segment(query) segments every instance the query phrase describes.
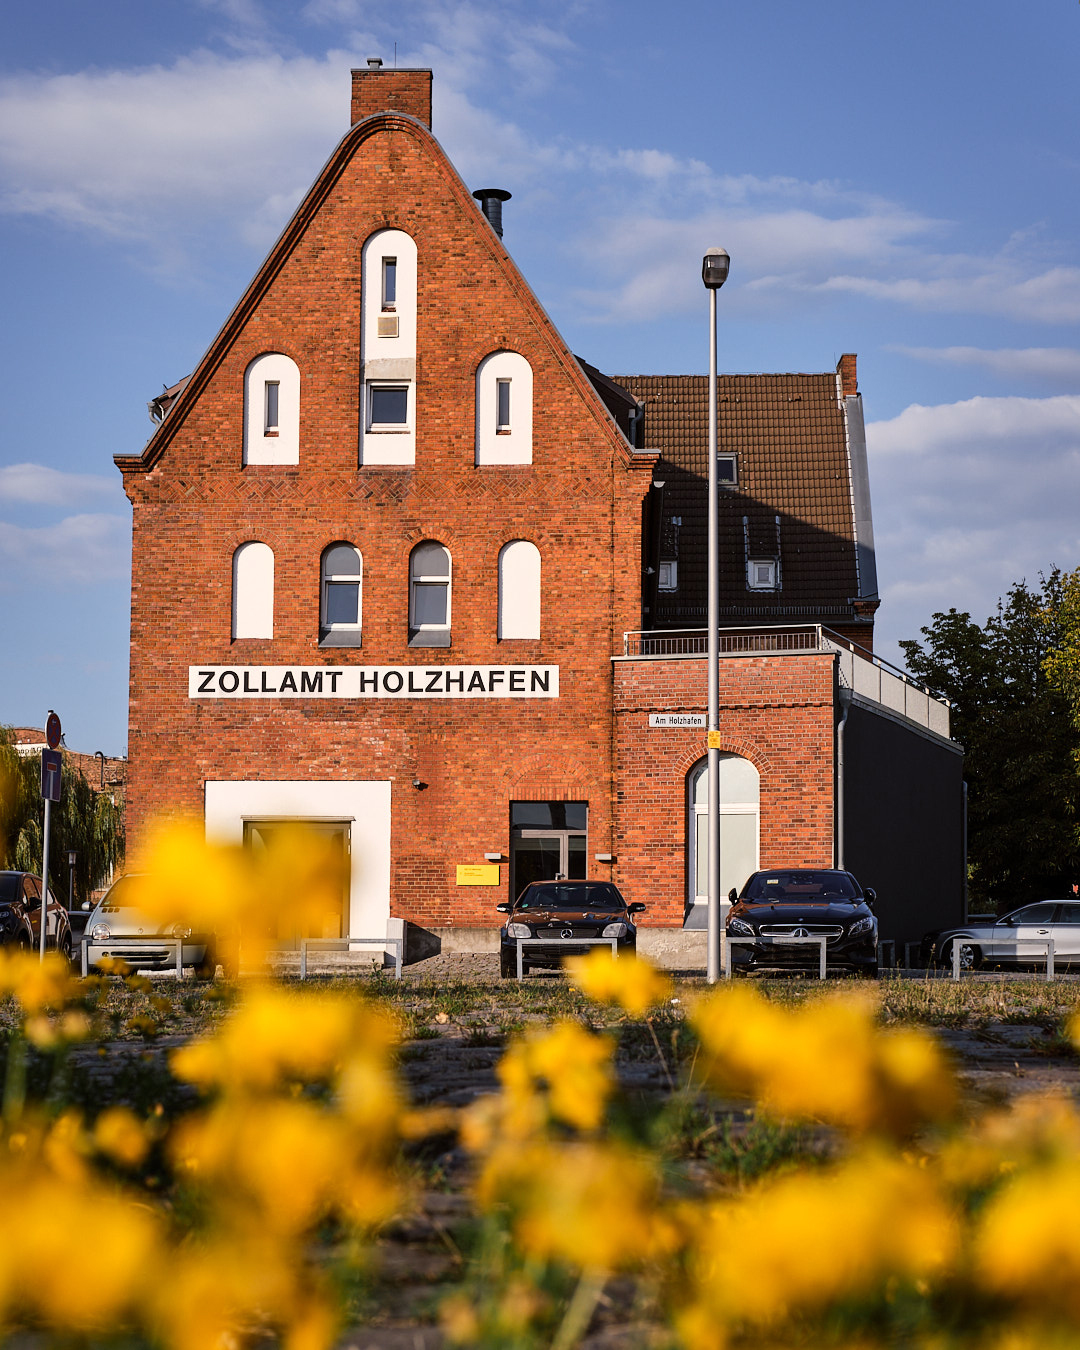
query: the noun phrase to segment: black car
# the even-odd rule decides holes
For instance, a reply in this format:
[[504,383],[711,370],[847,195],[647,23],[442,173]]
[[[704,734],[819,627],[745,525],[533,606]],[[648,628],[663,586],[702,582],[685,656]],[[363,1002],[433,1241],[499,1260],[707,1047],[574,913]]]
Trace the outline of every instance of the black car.
[[[872,889],[864,889],[850,872],[839,870],[789,868],[754,872],[738,893],[733,889],[728,896],[732,903],[726,926],[729,938],[825,937],[827,967],[839,967],[870,976],[877,976],[878,923],[871,908],[876,896]],[[819,968],[820,945],[810,942],[788,944],[761,942],[731,944],[732,968]]]
[[[505,978],[517,977],[517,938],[585,939],[616,938],[619,952],[636,950],[637,931],[631,916],[644,911],[644,903],[628,904],[614,884],[601,880],[560,880],[530,883],[515,902],[498,904],[497,909],[509,917],[500,932],[500,973]],[[525,974],[531,966],[558,967],[566,956],[586,954],[592,949],[592,944],[561,941],[549,945],[530,945],[523,948],[522,970]]]
[[[39,950],[40,936],[42,883],[40,876],[20,871],[0,871],[0,945],[35,951]],[[58,902],[50,888],[46,910],[46,947],[70,959],[72,952],[72,936],[65,908]]]

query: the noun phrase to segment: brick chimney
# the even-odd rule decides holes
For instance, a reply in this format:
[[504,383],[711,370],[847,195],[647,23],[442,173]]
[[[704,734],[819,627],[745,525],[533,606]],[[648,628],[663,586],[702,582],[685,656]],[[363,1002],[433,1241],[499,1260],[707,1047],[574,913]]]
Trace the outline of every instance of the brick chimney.
[[857,358],[855,354],[843,354],[840,359],[837,368],[843,397],[853,396],[858,393],[856,370]]
[[378,113],[395,112],[414,117],[430,129],[431,123],[431,103],[432,71],[428,69],[383,69],[381,58],[369,58],[367,69],[352,69],[351,125]]

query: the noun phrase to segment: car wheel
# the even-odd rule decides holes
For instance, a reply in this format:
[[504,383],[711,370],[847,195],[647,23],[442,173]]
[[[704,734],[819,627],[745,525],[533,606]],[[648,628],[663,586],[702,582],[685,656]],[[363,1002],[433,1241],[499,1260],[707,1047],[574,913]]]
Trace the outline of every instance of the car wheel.
[[72,947],[72,940],[70,934],[65,934],[60,941],[58,949],[61,956],[70,963],[72,959],[73,948]]
[[954,946],[959,949],[959,963],[961,972],[978,969],[982,964],[982,956],[981,949],[969,941],[961,939],[955,939],[946,946],[944,954],[947,967],[952,968],[954,960],[953,953]]
[[500,976],[505,979],[512,978],[516,978],[517,973],[516,964],[516,959],[503,953],[500,953]]
[[207,947],[202,961],[195,965],[194,971],[196,979],[205,981],[214,979],[216,974],[218,959],[216,953]]
[[879,975],[879,966],[876,961],[872,964],[865,965],[860,967],[857,973],[861,978],[870,979],[877,979]]

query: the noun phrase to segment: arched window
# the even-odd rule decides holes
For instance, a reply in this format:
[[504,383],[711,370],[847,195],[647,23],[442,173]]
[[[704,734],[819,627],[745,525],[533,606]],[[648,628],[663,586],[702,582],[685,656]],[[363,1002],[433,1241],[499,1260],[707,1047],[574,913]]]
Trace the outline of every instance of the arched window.
[[246,368],[244,390],[244,435],[243,464],[299,464],[300,369],[291,358],[281,353],[266,353],[254,359]]
[[274,555],[272,549],[264,543],[252,541],[241,545],[234,552],[232,570],[232,639],[269,639],[273,637],[274,607]]
[[387,229],[376,232],[365,242],[362,253],[360,434],[359,461],[361,465],[412,465],[415,461],[415,377],[417,314],[417,249],[412,237],[400,230]]
[[498,556],[498,639],[538,639],[540,635],[541,601],[541,555],[536,546],[529,541],[515,540],[504,545]]
[[336,543],[327,548],[322,555],[321,580],[320,646],[360,646],[362,618],[362,583],[363,561],[359,550],[349,543]]
[[410,583],[409,646],[450,647],[451,616],[451,558],[447,549],[436,541],[426,541],[416,546],[410,557]]
[[[741,887],[747,878],[759,866],[759,818],[760,782],[758,770],[750,760],[733,754],[720,754],[720,895],[725,904],[729,889]],[[696,763],[688,777],[688,810],[687,831],[689,847],[688,888],[688,926],[703,927],[708,895],[708,780],[707,758]]]
[[479,363],[476,375],[476,406],[475,461],[477,465],[496,464],[527,464],[532,462],[532,369],[525,357],[513,351],[499,351],[490,354]]

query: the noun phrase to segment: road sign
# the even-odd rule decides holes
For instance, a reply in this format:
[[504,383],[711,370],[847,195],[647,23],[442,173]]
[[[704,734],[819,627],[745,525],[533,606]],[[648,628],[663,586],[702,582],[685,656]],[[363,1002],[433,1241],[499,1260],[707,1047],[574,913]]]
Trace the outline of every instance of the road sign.
[[41,773],[41,796],[45,801],[59,802],[61,798],[62,753],[58,750],[45,748],[42,752]]
[[60,719],[54,711],[50,710],[46,725],[46,739],[50,750],[57,750],[60,746],[62,731]]

